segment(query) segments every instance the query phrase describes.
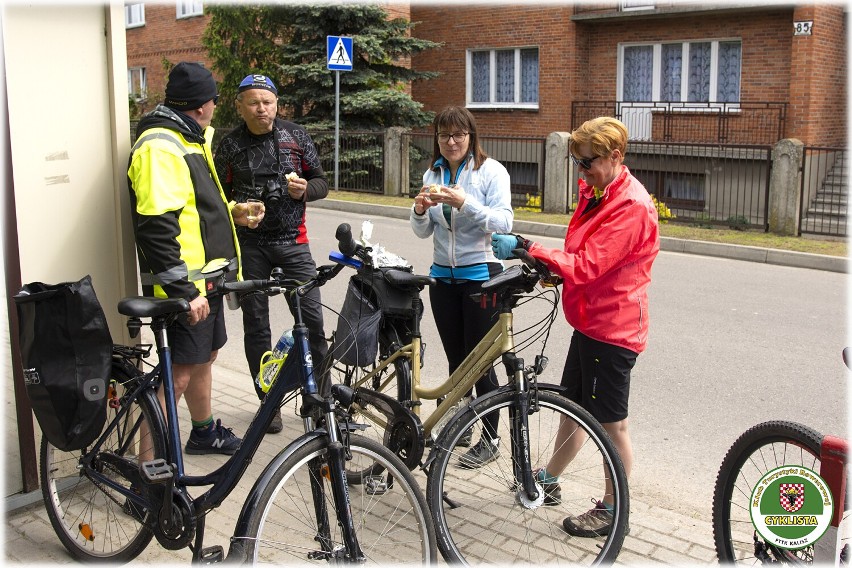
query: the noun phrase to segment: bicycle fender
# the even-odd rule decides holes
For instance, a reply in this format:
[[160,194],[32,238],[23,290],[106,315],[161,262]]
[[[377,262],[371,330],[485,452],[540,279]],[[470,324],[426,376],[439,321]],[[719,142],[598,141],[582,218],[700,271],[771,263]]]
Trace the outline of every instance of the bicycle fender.
[[315,430],[301,436],[292,442],[274,457],[264,469],[249,492],[238,517],[226,559],[230,562],[244,563],[249,562],[245,546],[248,527],[249,514],[257,508],[260,496],[265,489],[271,482],[273,475],[292,454],[304,445],[317,438],[323,438],[327,434],[322,430]]

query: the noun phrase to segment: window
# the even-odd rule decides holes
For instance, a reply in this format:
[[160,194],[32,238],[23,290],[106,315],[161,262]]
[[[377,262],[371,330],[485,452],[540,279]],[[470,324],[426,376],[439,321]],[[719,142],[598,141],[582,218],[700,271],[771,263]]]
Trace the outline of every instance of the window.
[[645,187],[650,193],[655,195],[659,201],[663,202],[670,208],[702,211],[705,206],[705,178],[704,174],[646,170],[637,169],[630,171]]
[[647,9],[655,9],[655,0],[621,0],[621,10],[625,11]]
[[141,100],[147,98],[147,89],[146,70],[144,67],[128,68],[128,94],[135,100]]
[[203,15],[203,4],[202,0],[177,0],[177,19]]
[[125,22],[126,28],[140,27],[145,25],[145,20],[144,3],[140,2],[128,3],[125,6]]
[[467,103],[468,107],[485,108],[497,107],[512,108],[538,108],[539,96],[539,57],[538,48],[511,48],[502,49],[467,51]]
[[700,41],[635,45],[621,45],[619,51],[619,99],[628,102],[647,102],[656,101],[686,103],[709,103],[740,102],[741,40],[710,40]]

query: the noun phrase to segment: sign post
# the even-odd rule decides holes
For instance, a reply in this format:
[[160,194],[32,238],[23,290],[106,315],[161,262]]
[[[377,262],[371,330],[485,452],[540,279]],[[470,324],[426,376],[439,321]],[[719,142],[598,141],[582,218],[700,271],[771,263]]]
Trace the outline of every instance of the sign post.
[[334,152],[334,189],[338,190],[339,156],[339,111],[340,71],[351,71],[353,67],[353,38],[340,36],[327,36],[327,69],[335,71],[335,129]]

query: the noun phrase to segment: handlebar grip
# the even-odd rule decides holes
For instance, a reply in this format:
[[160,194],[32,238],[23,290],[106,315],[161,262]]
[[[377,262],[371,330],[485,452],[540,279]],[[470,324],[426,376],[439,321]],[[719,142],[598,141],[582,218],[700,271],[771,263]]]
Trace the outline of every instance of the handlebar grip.
[[336,230],[335,236],[338,241],[338,248],[342,254],[349,257],[353,256],[357,249],[357,245],[354,240],[351,233],[351,226],[347,223],[341,223]]
[[256,291],[268,287],[268,281],[264,280],[244,280],[246,281],[228,282],[223,284],[223,288],[225,292],[239,292]]

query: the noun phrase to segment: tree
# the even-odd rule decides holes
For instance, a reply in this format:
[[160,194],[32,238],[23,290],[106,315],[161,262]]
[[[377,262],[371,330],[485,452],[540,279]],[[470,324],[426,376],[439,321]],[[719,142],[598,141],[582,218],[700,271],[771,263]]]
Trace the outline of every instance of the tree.
[[212,15],[202,40],[221,79],[220,94],[226,102],[217,109],[217,123],[224,126],[239,122],[232,104],[228,104],[236,95],[239,82],[247,73],[263,73],[278,85],[280,112],[313,131],[334,129],[335,73],[326,68],[326,39],[329,35],[354,37],[353,71],[340,73],[340,128],[350,130],[378,130],[393,126],[420,127],[430,124],[433,114],[422,110],[422,105],[412,99],[405,89],[411,81],[437,78],[438,73],[412,70],[400,63],[413,55],[441,45],[408,35],[414,24],[402,18],[391,18],[380,5],[335,4],[239,5],[210,5],[207,11]]

